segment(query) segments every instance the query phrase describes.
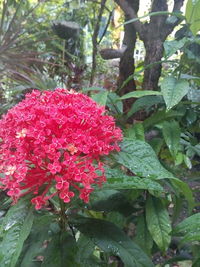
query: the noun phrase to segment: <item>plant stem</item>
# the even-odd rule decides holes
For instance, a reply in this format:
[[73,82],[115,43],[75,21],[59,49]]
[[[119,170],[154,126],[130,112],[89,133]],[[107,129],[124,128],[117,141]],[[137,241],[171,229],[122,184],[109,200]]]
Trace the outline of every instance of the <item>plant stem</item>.
[[65,203],[60,199],[59,198],[60,208],[60,222],[59,222],[61,230],[64,231],[66,231],[67,220],[65,212]]

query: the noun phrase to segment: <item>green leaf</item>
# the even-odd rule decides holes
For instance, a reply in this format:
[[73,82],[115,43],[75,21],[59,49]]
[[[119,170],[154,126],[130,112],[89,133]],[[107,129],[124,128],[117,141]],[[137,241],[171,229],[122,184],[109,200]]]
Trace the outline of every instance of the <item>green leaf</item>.
[[31,232],[28,238],[25,242],[24,244],[24,248],[20,256],[20,261],[18,261],[18,263],[17,267],[24,267],[28,266],[32,267],[33,263],[34,261],[35,263],[35,258],[38,256],[43,255],[45,248],[43,245],[46,240],[49,240],[51,231],[50,226],[51,225],[53,220],[57,219],[56,217],[51,214],[46,214],[44,215],[40,213],[39,215],[35,216],[33,223],[33,228],[32,226]]
[[199,106],[200,102],[199,104],[200,100],[200,90],[194,89],[191,88],[188,93],[187,96],[187,98],[193,102],[197,103]]
[[180,243],[184,243],[190,241],[200,241],[200,213],[197,213],[187,218],[176,226],[173,231],[173,234],[177,235],[177,234],[182,236],[183,238]]
[[112,211],[114,212],[109,212],[106,217],[106,220],[111,222],[112,223],[113,223],[119,227],[122,228],[126,226],[126,221],[123,215],[123,214],[120,213],[116,211],[117,212]]
[[182,193],[184,195],[188,202],[189,206],[189,211],[191,212],[194,206],[194,199],[191,188],[188,185],[188,184],[181,180],[176,178],[172,178],[174,179],[171,179],[171,182],[173,186],[174,186],[176,191]]
[[145,96],[140,98],[135,101],[127,114],[127,116],[128,118],[138,111],[143,109],[147,110],[153,106],[157,104],[164,103],[163,97],[161,96]]
[[108,181],[104,184],[103,189],[139,189],[152,190],[159,191],[163,192],[164,190],[160,184],[147,178],[142,178],[135,176],[130,176],[126,175],[121,171],[118,169],[105,168],[105,173],[107,180]]
[[[174,266],[183,267],[192,267],[192,263],[191,256],[190,257],[189,253],[185,253],[183,252],[178,255],[171,258],[165,261],[164,262],[162,266],[166,267],[170,267],[176,265]],[[197,267],[199,267],[198,265]]]
[[189,233],[184,236],[183,237],[181,241],[181,244],[195,241],[200,241],[200,231],[197,232]]
[[41,267],[57,267],[74,266],[81,267],[76,260],[76,249],[77,251],[76,243],[74,237],[71,236],[66,233],[62,232],[59,233],[53,236],[47,247],[45,251],[44,258]]
[[187,74],[182,74],[181,73],[180,78],[190,80],[200,80],[200,77],[194,76]]
[[172,196],[173,208],[173,213],[171,217],[172,223],[173,225],[176,221],[177,223],[177,220],[179,217],[182,210],[182,208],[185,202],[185,199],[181,197],[180,196],[180,195],[175,194],[173,195]]
[[92,99],[98,103],[99,104],[103,106],[105,106],[107,101],[108,93],[108,91],[104,91],[91,95]]
[[169,57],[173,55],[174,54],[183,47],[188,40],[185,36],[184,38],[183,38],[180,40],[172,40],[168,41],[168,40],[164,42],[164,46],[166,57]]
[[20,200],[17,204],[11,207],[4,218],[0,230],[0,235],[1,239],[0,246],[0,266],[4,266],[15,267],[19,256],[21,252],[24,242],[30,233],[33,221],[33,211],[29,204],[24,200]]
[[145,139],[144,128],[143,123],[136,123],[131,127],[129,127],[129,128],[125,130],[125,135],[126,137],[140,140],[144,141]]
[[162,130],[165,141],[172,155],[173,156],[175,157],[178,152],[180,143],[180,137],[181,133],[179,125],[179,123],[174,120],[170,120],[172,121],[165,121],[162,125]]
[[76,258],[81,267],[98,267],[102,266],[100,261],[93,255],[93,253],[95,249],[94,247],[95,247],[94,243],[88,238],[85,236],[81,234],[79,238],[77,243],[77,247]]
[[175,157],[175,166],[177,166],[181,164],[182,164],[184,156],[183,153],[179,152],[178,152]]
[[147,129],[151,127],[168,119],[174,118],[181,117],[185,114],[185,111],[180,111],[170,110],[167,112],[164,110],[159,110],[150,117],[146,119],[143,123],[145,129]]
[[112,92],[109,92],[107,100],[107,103],[106,103],[109,109],[116,114],[124,113],[123,112],[123,105],[122,101],[117,100],[119,99],[119,97],[116,93]]
[[186,14],[185,14],[188,24],[190,24],[190,29],[194,35],[196,35],[200,29],[200,0],[188,0],[186,7]]
[[173,231],[174,234],[180,233],[187,234],[189,232],[193,232],[200,231],[200,213],[197,213],[185,219],[180,223],[177,225],[176,226]]
[[103,188],[102,190],[95,192],[96,193],[92,195],[91,198],[89,205],[89,209],[97,211],[103,211],[107,212],[116,211],[124,215],[125,216],[129,216],[133,211],[134,210],[132,205],[129,202],[126,195],[127,192],[123,194],[123,193],[116,190],[111,190],[105,189]]
[[134,131],[135,131],[135,135],[136,139],[140,140],[145,141],[145,138],[144,127],[142,123],[135,123],[133,127]]
[[151,255],[151,250],[153,246],[153,240],[151,236],[147,227],[145,218],[143,214],[142,215],[138,217],[137,225],[136,230],[136,238],[135,236],[134,240],[148,255]]
[[188,92],[190,88],[188,81],[184,80],[177,80],[176,78],[172,77],[165,77],[161,83],[161,91],[163,95],[167,108],[167,110],[169,110],[174,106],[178,104],[181,100]]
[[192,167],[192,165],[191,161],[188,156],[184,155],[183,158],[184,162],[188,168],[189,169],[193,168]]
[[150,140],[149,143],[152,147],[154,150],[156,154],[156,155],[160,155],[159,154],[164,142],[163,138],[154,138]]
[[200,265],[200,258],[197,258],[192,265],[192,267],[199,267]]
[[137,140],[128,139],[124,139],[124,140],[121,144],[121,151],[117,154],[115,156],[117,162],[121,164],[130,170],[135,174],[142,177],[152,178],[156,179],[173,178],[173,174],[168,171],[162,166],[157,157],[154,151],[150,145],[143,141]]
[[171,229],[171,223],[169,217],[168,212],[162,203],[161,200],[153,197],[149,196],[146,202],[146,217],[147,225],[149,232],[150,232],[153,239],[157,245],[162,251],[166,251],[170,243],[171,239],[170,235]]
[[157,91],[145,90],[147,91],[137,91],[131,92],[126,94],[119,98],[122,100],[125,99],[134,98],[138,98],[151,95],[162,95],[162,93]]
[[94,244],[107,253],[114,255],[119,256],[124,263],[126,267],[154,267],[151,261],[143,251],[119,228],[114,224],[110,222],[102,220],[97,219],[85,218],[80,218],[80,217],[73,221],[74,225],[78,230],[91,239]]

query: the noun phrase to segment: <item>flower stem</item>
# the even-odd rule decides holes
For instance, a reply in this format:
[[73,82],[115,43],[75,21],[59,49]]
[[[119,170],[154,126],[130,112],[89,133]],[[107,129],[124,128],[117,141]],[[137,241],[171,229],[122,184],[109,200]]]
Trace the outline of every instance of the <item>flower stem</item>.
[[67,220],[65,212],[66,211],[65,208],[65,203],[60,199],[59,198],[60,208],[60,222],[59,222],[61,230],[64,231],[66,231]]

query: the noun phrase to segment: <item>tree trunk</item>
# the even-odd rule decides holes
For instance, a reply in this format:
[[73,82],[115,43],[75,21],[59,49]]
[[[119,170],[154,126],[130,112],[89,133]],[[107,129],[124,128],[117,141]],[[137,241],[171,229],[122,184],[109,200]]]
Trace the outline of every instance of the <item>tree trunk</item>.
[[[152,16],[148,25],[148,31],[146,27],[147,32],[142,36],[146,52],[144,65],[145,67],[143,83],[142,88],[143,86],[143,90],[158,90],[158,83],[161,73],[161,69],[162,67],[160,62],[162,58],[164,49],[163,44],[166,38],[166,36],[162,30],[164,26],[165,28],[166,23],[167,15],[160,15],[156,16]],[[151,12],[168,11],[168,9],[167,0],[153,0],[152,5]]]
[[[125,30],[124,45],[126,45],[126,48],[120,60],[119,68],[119,72],[118,85],[120,87],[122,86],[123,82],[127,80],[134,72],[135,67],[134,66],[134,58],[133,56],[136,39],[136,33],[134,27],[129,24],[127,25],[125,25]],[[133,79],[127,83],[120,91],[120,95],[122,95],[129,92],[134,91],[136,87],[135,84],[134,79]]]
[[[124,38],[123,43],[126,47],[126,48],[120,60],[119,69],[119,73],[118,86],[121,87],[124,81],[126,81],[134,72],[135,67],[134,56],[133,58],[136,39],[136,31],[134,25],[130,24],[126,24],[124,27]],[[133,78],[120,90],[120,95],[122,95],[135,90],[136,86]],[[139,7],[139,0],[133,1],[131,0],[127,0],[127,1],[137,14]],[[125,21],[129,21],[129,15],[128,17],[125,13]]]
[[164,51],[163,45],[163,41],[159,39],[156,40],[150,41],[148,41],[144,43],[146,51],[145,59],[144,64],[146,68],[144,72],[143,86],[143,90],[158,90],[158,84],[159,78],[161,74],[161,70],[162,66],[161,63],[157,63],[161,61],[163,54],[163,49]]

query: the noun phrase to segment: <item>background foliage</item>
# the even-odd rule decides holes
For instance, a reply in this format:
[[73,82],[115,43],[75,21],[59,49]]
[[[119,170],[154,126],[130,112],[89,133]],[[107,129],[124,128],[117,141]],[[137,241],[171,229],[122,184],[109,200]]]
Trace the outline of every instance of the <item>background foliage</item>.
[[[16,205],[12,205],[5,192],[0,192],[1,209],[0,214],[0,266],[16,267],[57,266],[124,266],[128,267],[173,266],[200,266],[200,185],[199,181],[200,133],[200,75],[200,20],[200,1],[185,0],[186,10],[182,13],[167,13],[158,7],[155,14],[146,10],[146,23],[157,19],[164,20],[163,24],[177,23],[173,34],[161,43],[163,49],[160,61],[152,62],[143,61],[135,63],[135,72],[132,64],[132,74],[122,80],[119,65],[119,76],[117,67],[102,58],[99,51],[118,41],[114,34],[119,29],[114,26],[114,12],[118,8],[116,2],[121,6],[120,17],[121,30],[125,19],[128,26],[140,22],[144,24],[141,19],[131,17],[120,4],[121,1],[91,1],[81,0],[33,1],[5,0],[0,2],[0,92],[1,114],[24,98],[24,95],[34,88],[41,90],[52,90],[56,87],[73,88],[90,96],[101,105],[105,105],[125,134],[121,147],[121,151],[105,158],[107,182],[93,193],[89,205],[77,201],[61,207],[56,197],[50,202],[48,208],[37,212],[31,207],[29,199],[20,200]],[[157,63],[163,68],[156,87],[142,87],[142,80],[146,70],[152,70]],[[134,80],[135,85],[124,91],[125,86]]]

